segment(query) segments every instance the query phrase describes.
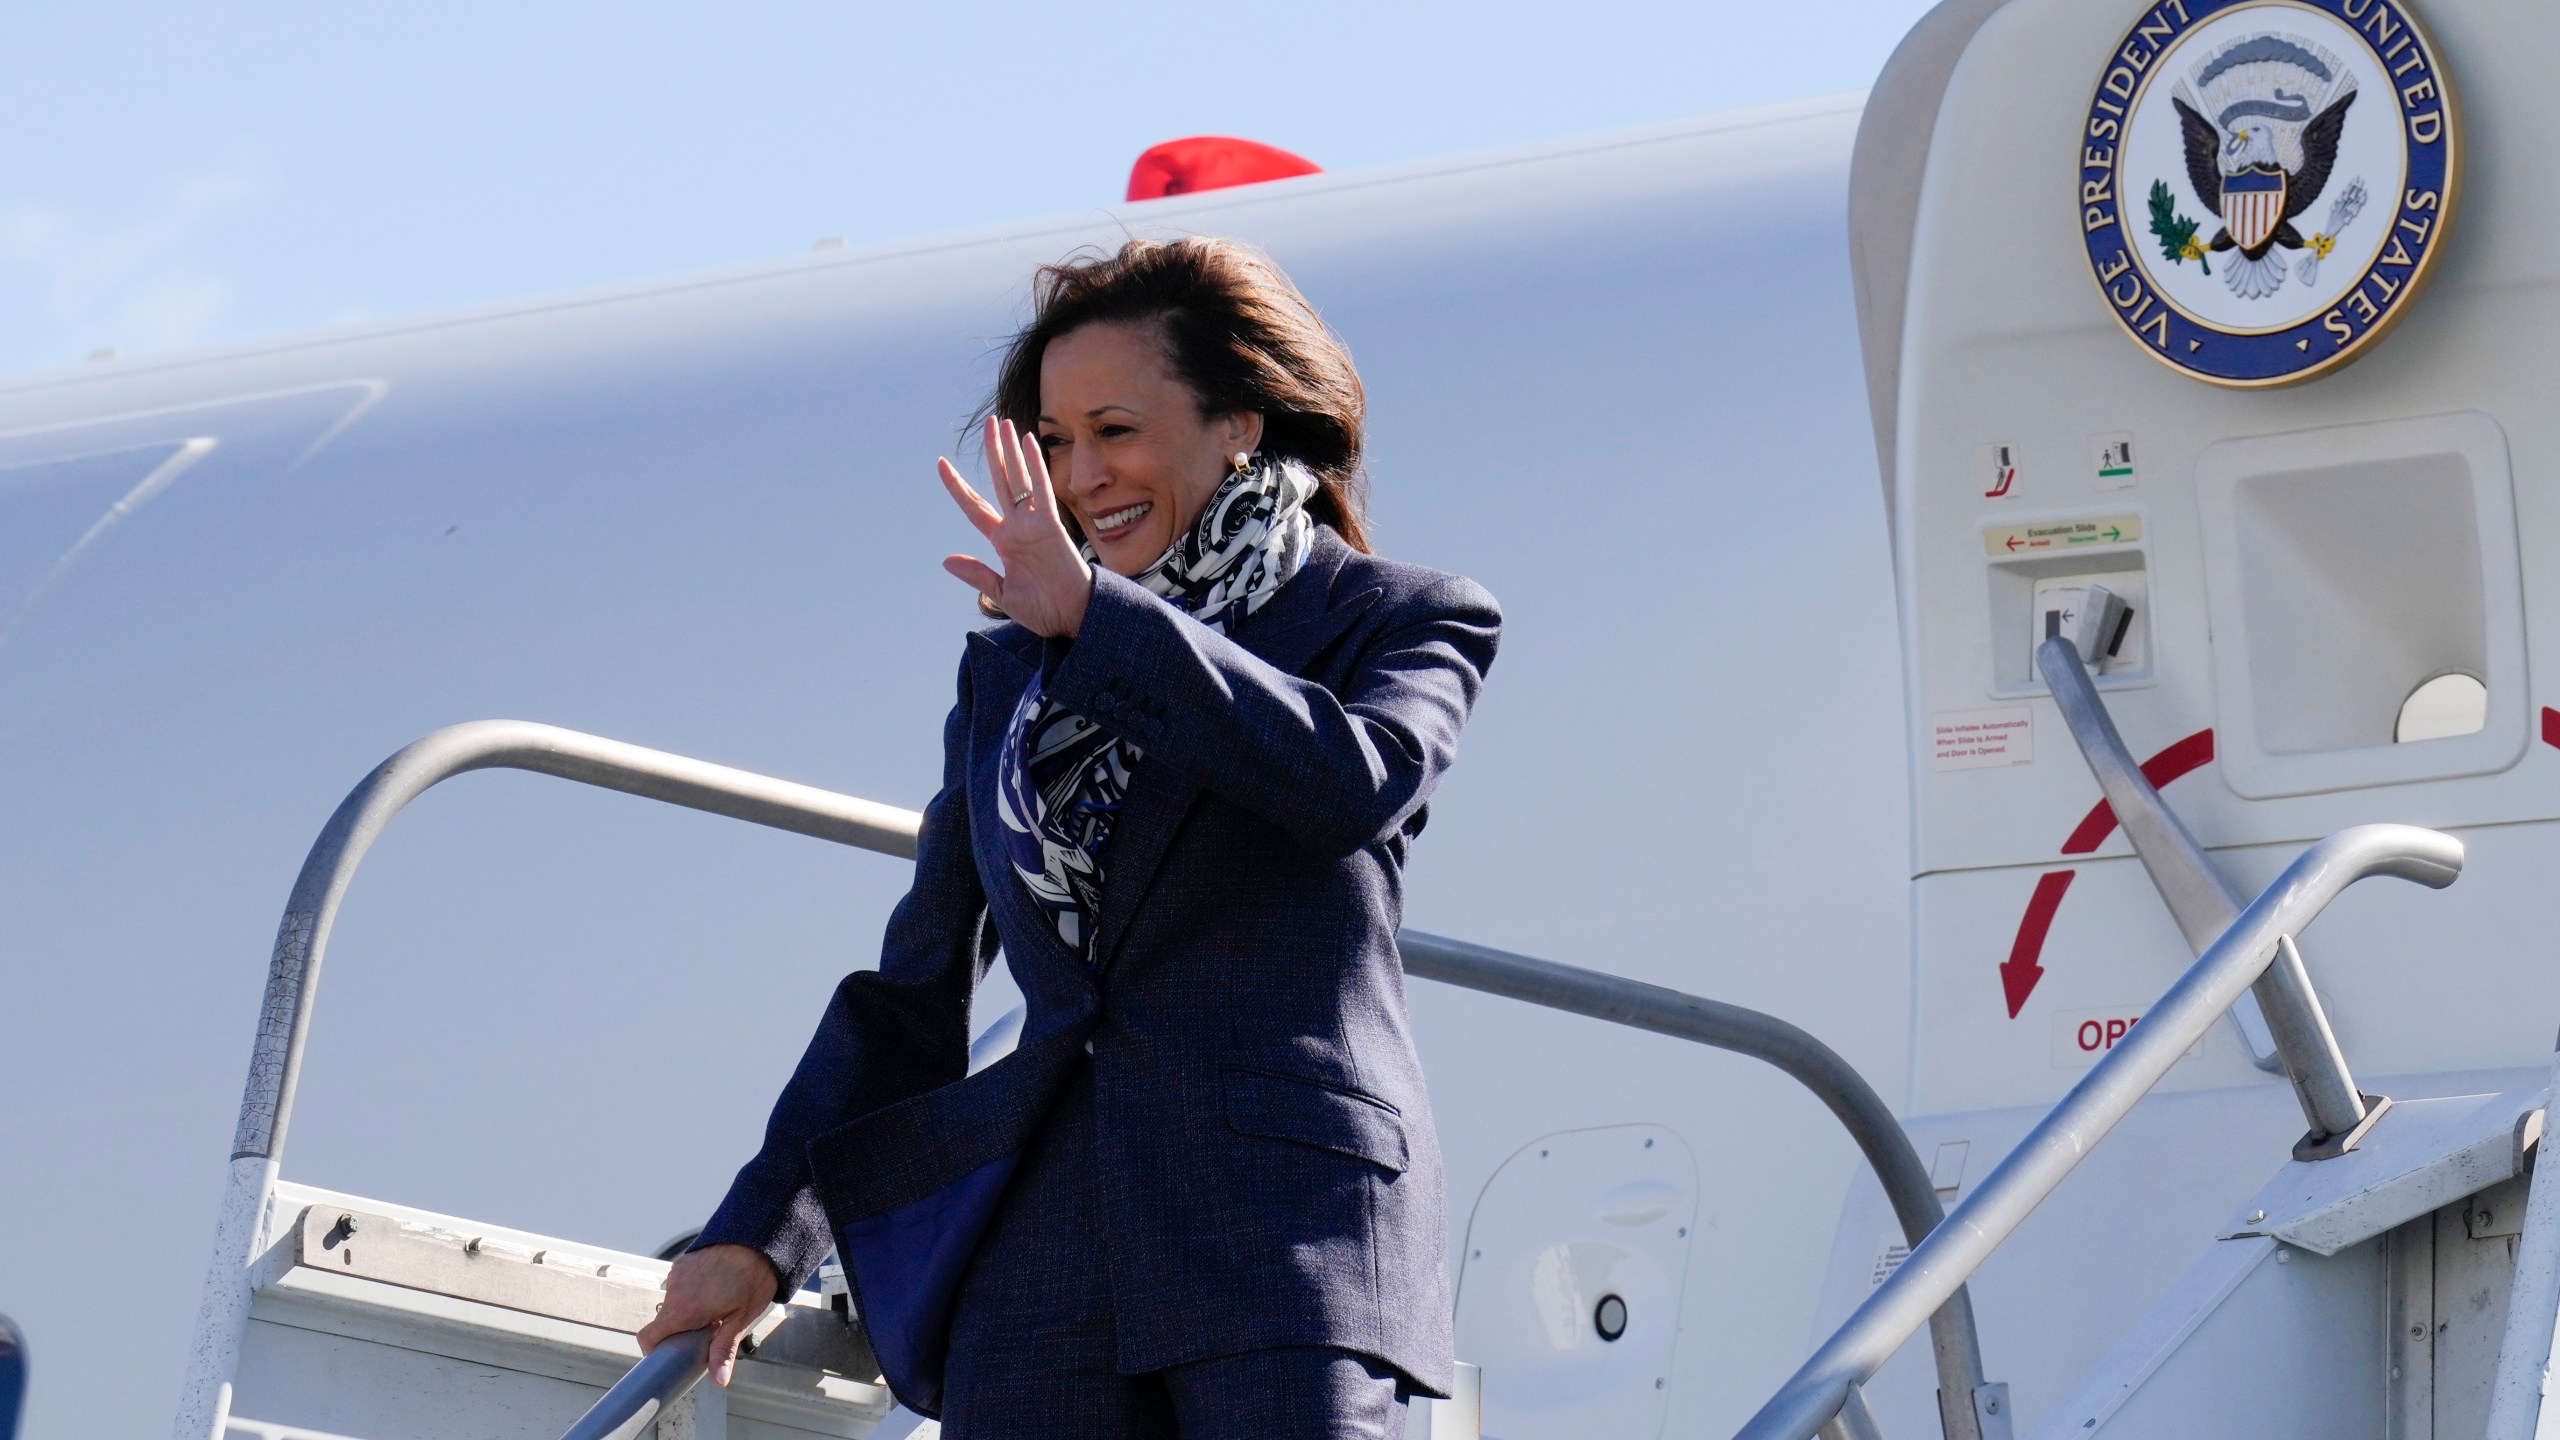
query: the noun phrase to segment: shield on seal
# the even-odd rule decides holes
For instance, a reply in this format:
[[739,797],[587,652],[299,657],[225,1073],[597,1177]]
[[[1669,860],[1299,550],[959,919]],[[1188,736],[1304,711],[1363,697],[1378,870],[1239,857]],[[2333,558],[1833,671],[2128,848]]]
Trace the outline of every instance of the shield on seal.
[[2233,239],[2244,252],[2259,250],[2283,220],[2288,176],[2279,168],[2255,165],[2247,170],[2223,176],[2219,209]]

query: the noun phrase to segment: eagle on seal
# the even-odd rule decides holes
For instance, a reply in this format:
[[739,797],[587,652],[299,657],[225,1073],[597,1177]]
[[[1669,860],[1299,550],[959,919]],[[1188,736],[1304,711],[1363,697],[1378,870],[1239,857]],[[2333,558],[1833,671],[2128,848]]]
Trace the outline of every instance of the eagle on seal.
[[2252,300],[2272,294],[2284,283],[2286,261],[2272,250],[2301,251],[2308,242],[2293,223],[2328,188],[2350,107],[2358,94],[2353,76],[2333,54],[2287,35],[2260,34],[2237,41],[2210,55],[2172,95],[2181,125],[2189,184],[2224,223],[2206,248],[2240,255],[2224,272],[2232,291]]

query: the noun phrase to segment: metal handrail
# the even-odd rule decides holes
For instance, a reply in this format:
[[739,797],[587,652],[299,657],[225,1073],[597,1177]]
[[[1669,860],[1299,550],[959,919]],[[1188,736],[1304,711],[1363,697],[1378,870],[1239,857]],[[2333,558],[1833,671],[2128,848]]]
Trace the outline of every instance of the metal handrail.
[[[2054,701],[2129,843],[2172,915],[2192,953],[2200,955],[2236,918],[2244,904],[2153,786],[2121,737],[2071,636],[2056,636],[2037,646],[2036,660]],[[2260,1068],[2282,1074],[2286,1061],[2258,997],[2253,994],[2235,1003],[2231,1016],[2251,1057]]]
[[[1484,947],[1407,929],[1397,937],[1407,974],[1686,1040],[1764,1060],[1799,1082],[1835,1114],[1867,1159],[1914,1251],[1945,1217],[1931,1178],[1894,1112],[1848,1062],[1806,1030],[1764,1013],[1621,977]],[[1968,1292],[1960,1284],[1929,1315],[1938,1378],[1942,1425],[1948,1440],[1978,1440],[1977,1398],[1985,1383],[1978,1334]]]
[[1805,1363],[1737,1434],[1737,1440],[1808,1440],[1840,1411],[1846,1401],[2021,1223],[2269,966],[2283,941],[2305,927],[2345,888],[2373,874],[2391,875],[2441,889],[2459,876],[2465,855],[2460,842],[2439,832],[2401,825],[2368,825],[2343,830],[2311,846],[2256,898],[2129,1032]]
[[532,722],[497,720],[455,725],[423,737],[382,763],[342,801],[307,855],[284,914],[273,951],[230,1167],[174,1432],[178,1440],[221,1440],[250,1307],[249,1267],[262,1249],[282,1149],[296,1093],[318,975],[337,911],[358,866],[389,821],[422,792],[458,774],[492,767],[529,770],[912,860],[920,817],[916,813],[677,755]]
[[[2198,955],[2234,922],[2242,906],[2239,899],[2133,759],[2070,638],[2058,636],[2040,645],[2037,659],[2057,705],[2127,837],[2191,946]],[[2371,1106],[2355,1081],[2298,953],[2288,943],[2231,1012],[2256,1060],[2268,1060],[2290,1080],[2310,1128],[2302,1158],[2312,1158],[2322,1141],[2338,1140],[2326,1153],[2337,1154],[2367,1120]]]
[[[360,863],[389,822],[420,794],[454,775],[490,768],[525,769],[912,860],[921,817],[915,812],[561,728],[503,719],[452,726],[423,737],[381,764],[343,800],[306,857],[279,928],[177,1426],[178,1440],[217,1440],[228,1418],[230,1383],[250,1314],[249,1266],[264,1247],[273,1192],[298,1084],[320,969],[336,915]],[[1927,1174],[1892,1112],[1848,1063],[1808,1033],[1769,1015],[1618,977],[1410,931],[1399,936],[1407,970],[1417,976],[1702,1043],[1762,1059],[1806,1085],[1843,1123],[1873,1168],[1914,1251],[1944,1216]],[[1979,1440],[1972,1409],[1983,1386],[1979,1346],[1968,1296],[1959,1284],[1930,1313],[1948,1440]],[[614,1406],[671,1403],[700,1378],[701,1367],[657,1360],[663,1345],[607,1394]],[[589,1418],[609,1413],[602,1400]]]
[[670,1336],[649,1352],[564,1433],[563,1440],[632,1440],[703,1378],[707,1370],[712,1331],[706,1327]]

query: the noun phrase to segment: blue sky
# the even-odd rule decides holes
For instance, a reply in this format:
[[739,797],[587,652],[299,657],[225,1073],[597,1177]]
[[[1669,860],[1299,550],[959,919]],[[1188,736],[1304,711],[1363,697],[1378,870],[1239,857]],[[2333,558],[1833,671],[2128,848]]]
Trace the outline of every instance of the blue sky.
[[1508,3],[1089,4],[633,3],[181,6],[97,0],[20,9],[0,58],[0,132],[15,138],[0,174],[0,373],[68,363],[110,346],[128,354],[787,255],[827,236],[861,244],[1116,201],[1132,159],[1151,142],[1193,133],[1241,133],[1340,170],[1558,137],[1867,85],[1925,0]]

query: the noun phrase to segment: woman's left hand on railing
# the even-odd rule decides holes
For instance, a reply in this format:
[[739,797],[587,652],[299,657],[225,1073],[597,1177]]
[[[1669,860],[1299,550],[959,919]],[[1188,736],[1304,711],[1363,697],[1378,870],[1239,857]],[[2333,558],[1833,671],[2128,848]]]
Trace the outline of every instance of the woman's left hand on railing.
[[772,1264],[761,1252],[743,1245],[717,1244],[679,1256],[663,1285],[666,1296],[655,1319],[638,1333],[637,1340],[644,1355],[673,1335],[706,1328],[713,1330],[709,1353],[709,1376],[716,1384],[727,1386],[741,1340],[774,1300],[780,1282]]

